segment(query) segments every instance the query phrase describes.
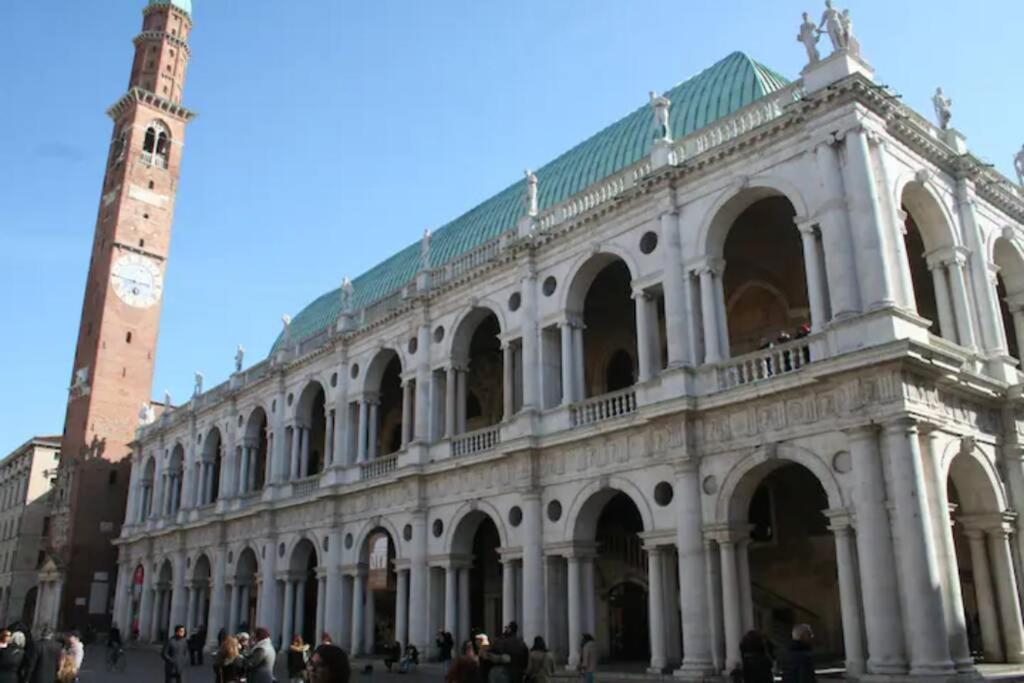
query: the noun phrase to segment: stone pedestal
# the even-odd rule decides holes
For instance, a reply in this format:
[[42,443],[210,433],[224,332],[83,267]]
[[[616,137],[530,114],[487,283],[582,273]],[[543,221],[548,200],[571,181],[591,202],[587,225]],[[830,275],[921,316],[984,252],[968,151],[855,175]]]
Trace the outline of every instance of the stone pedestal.
[[869,64],[857,55],[852,54],[847,50],[837,50],[828,57],[814,64],[810,64],[802,70],[801,75],[803,79],[805,92],[809,94],[851,75],[858,73],[870,80],[874,81],[874,70]]

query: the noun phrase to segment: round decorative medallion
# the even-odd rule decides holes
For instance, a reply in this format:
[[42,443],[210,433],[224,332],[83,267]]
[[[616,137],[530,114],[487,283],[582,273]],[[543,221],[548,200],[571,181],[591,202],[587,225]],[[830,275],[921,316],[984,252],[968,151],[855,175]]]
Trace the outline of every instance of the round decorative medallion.
[[432,525],[432,533],[435,538],[439,538],[443,533],[443,522],[439,519],[435,519]]
[[521,524],[523,516],[523,512],[519,506],[513,506],[510,510],[508,515],[509,521],[512,527],[517,527]]
[[403,529],[402,535],[404,540],[408,542],[412,540],[413,533],[413,529],[410,524],[406,524]]
[[555,522],[559,521],[562,515],[562,504],[557,500],[551,500],[547,507],[547,514],[548,518],[551,522]]
[[346,549],[351,549],[354,541],[352,534],[348,532],[344,539],[344,545]]
[[510,311],[516,311],[520,308],[522,300],[521,294],[519,292],[515,292],[510,295],[508,302],[508,307]]
[[655,486],[654,493],[655,502],[662,507],[669,505],[672,501],[674,496],[674,491],[672,485],[668,482],[662,481]]
[[849,473],[852,469],[852,461],[851,454],[847,451],[839,451],[833,456],[832,465],[834,470],[839,473]]
[[350,370],[350,377],[353,379],[357,378],[359,374],[359,363],[353,363]]
[[643,254],[650,254],[657,248],[658,242],[658,234],[652,231],[645,232],[640,240],[639,247]]
[[557,285],[557,279],[553,276],[548,276],[543,282],[542,287],[542,291],[545,296],[550,296],[556,291]]
[[445,335],[445,331],[444,327],[439,325],[434,329],[433,334],[433,340],[438,343],[442,341]]
[[709,475],[702,480],[702,489],[706,495],[712,495],[718,491],[718,485],[717,478],[713,475]]
[[415,354],[418,348],[418,338],[414,336],[414,337],[410,338],[408,342],[408,350],[409,354]]

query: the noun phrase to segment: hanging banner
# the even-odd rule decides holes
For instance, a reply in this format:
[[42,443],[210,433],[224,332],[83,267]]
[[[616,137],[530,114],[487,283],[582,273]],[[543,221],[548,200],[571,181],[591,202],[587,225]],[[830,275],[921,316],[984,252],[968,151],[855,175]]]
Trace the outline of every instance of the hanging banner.
[[388,563],[390,539],[386,533],[380,532],[372,535],[369,540],[369,560],[368,589],[373,590],[384,590],[388,588]]

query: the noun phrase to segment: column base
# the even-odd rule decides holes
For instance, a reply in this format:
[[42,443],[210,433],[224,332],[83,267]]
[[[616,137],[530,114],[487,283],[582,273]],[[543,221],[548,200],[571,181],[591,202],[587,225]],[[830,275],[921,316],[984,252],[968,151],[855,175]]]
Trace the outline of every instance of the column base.
[[714,678],[718,678],[715,674],[713,662],[709,661],[684,661],[680,668],[676,669],[673,673],[674,678],[682,680],[693,681],[701,681]]
[[661,675],[667,672],[668,666],[666,662],[658,666],[658,663],[652,663],[646,670],[647,674],[657,675]]
[[912,664],[909,672],[911,676],[951,676],[956,674],[952,661],[944,661],[942,662]]

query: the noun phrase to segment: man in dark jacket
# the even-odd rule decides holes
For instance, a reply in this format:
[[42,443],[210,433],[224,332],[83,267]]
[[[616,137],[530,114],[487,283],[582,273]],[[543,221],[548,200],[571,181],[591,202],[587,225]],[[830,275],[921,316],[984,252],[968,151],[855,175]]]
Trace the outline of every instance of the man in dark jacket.
[[811,642],[813,638],[813,632],[809,624],[797,624],[792,631],[792,641],[788,651],[783,658],[782,673],[782,683],[816,683],[814,665],[811,653]]
[[523,679],[528,668],[530,652],[528,647],[524,641],[519,635],[517,622],[513,621],[508,624],[505,633],[505,643],[506,653],[510,655],[511,661],[509,668],[510,678],[513,683],[520,683]]
[[165,643],[161,655],[164,663],[165,673],[165,683],[182,683],[184,673],[189,664],[188,645],[185,636],[185,626],[177,625],[174,630],[174,635]]
[[62,650],[61,645],[55,641],[53,630],[45,626],[28,657],[27,677],[28,683],[53,683],[56,679],[56,674]]

